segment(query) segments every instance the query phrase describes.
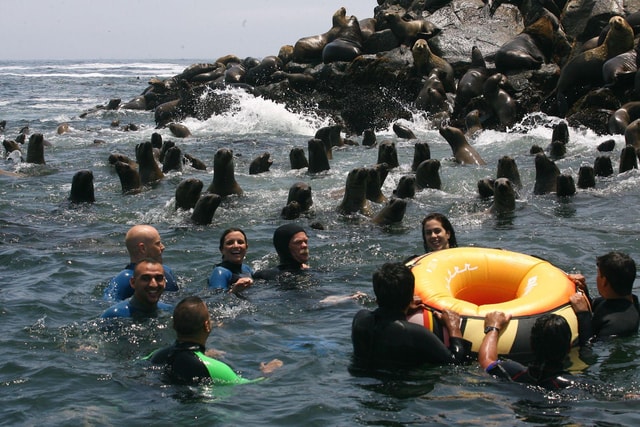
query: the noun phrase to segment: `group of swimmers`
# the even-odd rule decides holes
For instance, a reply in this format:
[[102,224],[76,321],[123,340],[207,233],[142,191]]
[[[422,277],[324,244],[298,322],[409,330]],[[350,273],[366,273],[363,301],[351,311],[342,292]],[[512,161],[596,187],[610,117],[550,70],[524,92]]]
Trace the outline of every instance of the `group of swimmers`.
[[[173,325],[177,338],[173,345],[157,351],[146,357],[152,362],[165,365],[165,370],[174,380],[187,383],[211,378],[218,383],[241,383],[249,381],[236,375],[229,367],[205,354],[205,344],[211,330],[211,322],[206,305],[199,297],[187,297],[173,307],[160,301],[163,292],[179,290],[172,270],[162,263],[163,244],[157,229],[148,225],[136,225],[129,230],[125,240],[131,263],[110,281],[104,293],[105,298],[119,301],[103,313],[102,318],[119,317],[153,316],[158,310],[173,310]],[[425,308],[414,295],[415,280],[410,268],[401,262],[384,264],[373,275],[373,288],[378,306],[376,310],[361,309],[355,316],[351,325],[355,367],[365,369],[411,368],[427,363],[463,363],[469,361],[471,343],[462,337],[460,315],[449,309],[435,315],[443,334],[437,335],[423,326],[409,321],[410,315]],[[597,258],[597,287],[600,297],[591,300],[583,275],[568,275],[578,289],[570,301],[578,319],[579,346],[588,346],[592,339],[635,334],[640,324],[640,308],[637,296],[631,293],[637,270],[632,258],[620,252],[611,252]],[[528,366],[498,357],[497,347],[500,331],[506,327],[511,317],[508,313],[492,312],[485,316],[485,335],[478,352],[478,363],[490,374],[520,382],[532,383],[548,388],[562,388],[571,384],[564,371],[564,362],[572,344],[570,327],[563,317],[549,313],[538,318],[531,331],[531,347],[534,359]],[[230,228],[224,231],[220,239],[221,262],[215,265],[208,281],[208,287],[237,293],[253,285],[255,279],[275,280],[283,273],[301,272],[309,268],[308,234],[298,224],[290,223],[277,227],[272,238],[280,262],[276,267],[255,272],[244,262],[248,247],[247,235],[240,228]],[[422,234],[425,253],[457,247],[455,232],[449,220],[443,214],[431,213],[422,220]],[[283,364],[277,359],[260,366],[267,374]]]

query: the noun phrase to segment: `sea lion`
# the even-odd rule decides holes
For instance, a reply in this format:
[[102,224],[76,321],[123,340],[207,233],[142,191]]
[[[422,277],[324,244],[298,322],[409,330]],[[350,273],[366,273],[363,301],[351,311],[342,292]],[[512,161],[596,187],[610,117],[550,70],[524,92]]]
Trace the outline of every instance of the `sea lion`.
[[311,187],[307,184],[303,182],[296,182],[290,187],[287,201],[287,205],[295,201],[298,205],[301,212],[305,212],[309,210],[313,204]]
[[206,164],[201,160],[185,152],[184,157],[184,158],[189,165],[193,168],[197,170],[201,170],[206,171],[207,169]]
[[517,105],[515,101],[507,91],[502,88],[507,83],[507,77],[500,73],[496,73],[485,80],[483,87],[483,96],[491,108],[494,114],[498,119],[499,123],[503,126],[507,126],[511,125],[515,122],[517,113]]
[[562,120],[553,126],[552,137],[552,141],[559,141],[565,144],[569,143],[569,131],[568,126],[566,121]]
[[426,40],[418,38],[412,48],[412,52],[415,69],[418,75],[429,75],[435,68],[441,72],[438,75],[443,85],[446,92],[455,93],[455,77],[453,67],[444,59],[434,54],[430,49]]
[[508,178],[511,184],[517,188],[522,188],[521,180],[518,168],[515,161],[512,157],[505,155],[498,160],[498,163],[496,177],[499,178]]
[[569,99],[568,94],[571,90],[575,90],[580,87],[593,87],[601,86],[604,82],[602,68],[605,62],[609,59],[632,49],[634,44],[634,34],[632,28],[622,16],[612,16],[609,21],[610,28],[602,44],[592,49],[583,52],[570,59],[562,68],[555,90],[557,111],[560,116],[565,116],[569,108],[577,98],[578,93]]
[[9,155],[9,153],[13,152],[14,151],[19,151],[21,152],[20,146],[17,142],[13,140],[9,140],[5,139],[4,141],[3,139],[3,146],[5,150],[5,157]]
[[282,208],[281,213],[282,218],[287,220],[291,220],[299,218],[302,212],[300,204],[295,200],[288,203]]
[[387,12],[382,15],[382,19],[387,25],[399,42],[407,46],[413,46],[417,39],[427,39],[435,36],[440,33],[441,30],[434,24],[427,20],[422,19],[406,20],[400,14],[392,12]]
[[637,119],[628,124],[624,132],[625,144],[635,146],[633,147],[640,150],[640,119]]
[[329,126],[326,126],[319,129],[315,132],[314,138],[322,140],[324,144],[328,159],[331,160],[333,159],[332,151],[332,147],[336,147],[343,146],[344,144],[341,134],[342,127],[339,125],[333,125]]
[[181,99],[176,99],[174,100],[168,101],[157,106],[154,110],[154,117],[157,128],[161,128],[172,122],[172,121],[184,119],[186,114],[182,111],[181,104]]
[[596,186],[595,178],[595,174],[594,167],[584,165],[579,168],[577,187],[581,189],[592,188]]
[[614,150],[615,146],[615,140],[613,139],[609,139],[605,141],[604,141],[597,146],[597,151],[602,152],[610,152]]
[[114,166],[120,180],[121,185],[123,194],[134,194],[140,192],[142,188],[142,185],[139,173],[131,164],[119,161],[115,162]]
[[368,147],[372,147],[376,146],[376,137],[375,132],[371,129],[365,129],[363,133],[362,145]]
[[632,169],[638,169],[638,162],[636,148],[631,145],[626,145],[621,151],[620,155],[619,168],[619,173],[623,173]]
[[157,132],[153,132],[150,140],[153,148],[160,149],[165,145],[161,134]]
[[405,175],[400,178],[396,187],[393,191],[393,196],[397,198],[414,198],[416,191],[416,180],[415,176]]
[[400,198],[391,198],[383,208],[372,218],[372,222],[379,225],[389,225],[401,222],[404,217],[406,211],[407,203],[406,199]]
[[613,87],[623,81],[628,82],[633,80],[637,71],[637,54],[636,50],[631,50],[608,59],[603,65],[602,70],[604,83],[604,87]]
[[243,195],[243,191],[240,186],[236,181],[235,176],[233,154],[232,150],[225,148],[219,148],[214,155],[214,172],[213,179],[207,190],[208,193],[214,193],[222,197],[234,194],[241,196]]
[[440,126],[439,131],[440,135],[444,137],[449,144],[451,148],[456,161],[461,164],[466,165],[485,165],[486,163],[475,149],[468,142],[463,132],[458,128],[450,126]]
[[472,46],[471,63],[470,67],[463,75],[458,82],[454,104],[454,111],[459,114],[473,98],[482,95],[484,82],[487,77],[487,69],[485,60],[480,50],[477,46]]
[[392,128],[395,134],[400,138],[408,139],[411,140],[416,139],[416,137],[413,131],[407,126],[397,122],[393,122]]
[[347,215],[353,214],[357,212],[367,216],[371,216],[371,211],[370,204],[366,197],[367,171],[363,168],[356,168],[351,170],[348,174],[345,186],[345,192],[342,201],[337,208],[337,210],[340,214]]
[[349,16],[344,22],[335,38],[327,43],[322,50],[322,61],[326,64],[338,61],[350,62],[362,54],[362,49],[363,37],[359,23],[355,16]]
[[270,153],[266,152],[259,155],[259,156],[252,160],[249,167],[249,174],[253,175],[269,171],[273,161],[270,157]]
[[154,155],[154,150],[150,141],[146,141],[136,145],[136,161],[138,165],[138,170],[142,184],[144,185],[161,180],[164,176],[158,164]]
[[477,188],[479,196],[483,199],[487,199],[494,196],[494,189],[495,179],[489,178],[484,178],[477,181]]
[[115,166],[115,165],[118,161],[126,163],[130,165],[134,168],[137,169],[137,164],[136,162],[125,155],[120,153],[111,153],[108,158],[108,162],[111,166]]
[[71,189],[69,199],[71,203],[95,203],[94,180],[92,171],[88,170],[80,170],[73,175]]
[[199,179],[195,178],[188,178],[181,181],[177,186],[175,192],[175,208],[178,209],[188,210],[194,208],[201,194],[203,186],[203,182]]
[[173,146],[166,152],[162,164],[162,172],[167,173],[171,171],[182,171],[183,164],[184,160],[181,149],[177,146]]
[[557,187],[557,177],[561,174],[556,164],[543,153],[539,153],[535,155],[534,165],[535,163],[535,180],[533,193],[537,195],[541,195],[552,192],[555,192]]
[[207,193],[200,196],[192,212],[191,219],[196,225],[206,225],[210,224],[215,213],[221,202],[222,198],[220,195],[212,193]]
[[622,105],[622,106],[612,113],[608,122],[608,129],[610,134],[624,134],[625,131],[628,125],[640,117],[640,101],[632,101]]
[[44,139],[42,133],[33,133],[29,138],[26,161],[27,163],[31,163],[45,165],[44,150]]
[[399,166],[399,164],[396,146],[394,141],[388,140],[384,140],[378,145],[378,151],[377,164],[386,163],[391,169]]
[[291,169],[301,169],[309,166],[306,156],[302,147],[295,147],[290,150],[289,157]]
[[250,85],[255,86],[260,86],[272,83],[274,81],[272,75],[276,72],[282,70],[283,64],[281,60],[278,56],[270,55],[263,58],[259,63],[259,64],[248,69],[245,75],[245,82]]
[[426,188],[441,189],[441,179],[439,174],[439,170],[441,165],[439,159],[429,159],[421,162],[416,171],[415,185],[417,190],[421,190]]
[[321,139],[313,138],[308,141],[308,173],[316,173],[331,169],[330,168],[329,161],[325,147],[325,145]]
[[465,115],[464,121],[466,130],[465,135],[470,138],[474,138],[477,134],[483,130],[483,128],[480,116],[480,112],[478,109],[474,109]]
[[516,192],[512,184],[509,179],[504,177],[502,178],[497,178],[494,183],[493,191],[494,197],[492,205],[490,209],[491,213],[499,214],[510,213],[514,211],[516,206]]
[[426,160],[430,159],[430,148],[427,142],[416,142],[414,146],[414,153],[412,165],[411,170],[415,172],[419,164]]
[[298,40],[294,45],[292,56],[292,60],[296,62],[305,63],[311,62],[318,63],[322,61],[322,53],[326,44],[334,40],[339,34],[342,28],[348,24],[346,16],[346,9],[342,6],[332,15],[332,28],[323,34],[312,36],[304,37]]
[[179,123],[170,123],[169,125],[169,129],[172,134],[176,137],[181,138],[185,138],[191,136],[191,133],[187,126],[184,125]]
[[608,156],[598,156],[594,161],[594,172],[596,176],[603,177],[607,177],[613,175],[613,170],[611,158]]
[[447,96],[444,89],[444,86],[438,76],[437,70],[434,70],[435,72],[430,73],[423,85],[414,102],[415,107],[417,109],[429,112],[439,112],[448,109],[446,108],[447,102]]
[[559,174],[556,179],[557,180],[556,187],[556,195],[559,197],[567,197],[575,195],[576,191],[576,187],[572,176],[567,174]]
[[[379,171],[379,167],[387,168],[388,167],[385,163],[370,167],[364,168],[367,174],[366,185],[366,198],[371,201],[377,203],[383,203],[387,201],[386,197],[384,195],[381,190],[382,185],[383,183],[381,179],[381,172]],[[386,178],[386,172],[385,175]]]
[[[168,140],[161,144],[161,148],[160,149],[157,153],[158,157],[158,160],[163,164],[164,160],[166,153],[170,148],[175,147],[175,142],[173,141]],[[154,153],[156,149],[157,150],[154,143],[152,137],[152,145],[154,148]]]
[[554,26],[550,17],[546,15],[542,15],[538,20],[528,26],[519,34],[510,41],[502,45],[496,52],[494,61],[496,68],[499,72],[504,73],[516,70],[532,70],[539,69],[544,62],[550,57],[553,48],[554,32]]
[[70,127],[68,123],[64,122],[66,123],[62,123],[57,127],[56,131],[58,135],[61,135],[70,131]]

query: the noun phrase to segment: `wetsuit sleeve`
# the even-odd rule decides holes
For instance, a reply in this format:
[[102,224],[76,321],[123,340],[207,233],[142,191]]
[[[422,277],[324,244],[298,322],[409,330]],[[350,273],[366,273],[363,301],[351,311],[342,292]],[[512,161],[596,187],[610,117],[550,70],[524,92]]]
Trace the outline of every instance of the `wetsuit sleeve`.
[[232,274],[230,270],[222,267],[215,267],[212,272],[208,280],[208,289],[222,289],[227,290],[230,286],[230,282]]
[[519,382],[518,379],[523,379],[523,375],[527,373],[527,368],[523,365],[519,363],[512,360],[506,359],[501,359],[494,362],[487,367],[485,371],[491,375],[501,378]]
[[102,313],[101,318],[120,318],[131,317],[131,312],[130,307],[127,300],[122,302],[114,305]]
[[583,347],[589,344],[590,341],[593,336],[592,319],[592,312],[580,312],[576,314],[578,322],[578,336],[579,346]]
[[[414,336],[414,342],[419,343],[420,352],[423,356],[424,362],[435,363],[453,363],[458,364],[464,361],[471,347],[471,343],[461,338],[451,338],[449,348],[447,348],[441,340],[433,333],[425,328],[417,327],[421,336]],[[410,327],[416,331],[412,324]]]
[[165,291],[178,291],[179,289],[175,275],[170,267],[163,265],[164,272],[165,276],[165,285],[166,283]]
[[255,380],[248,380],[238,375],[226,364],[218,360],[209,357],[200,352],[195,352],[195,354],[202,362],[208,371],[209,375],[214,382],[214,383],[233,384],[241,384],[255,382],[265,378],[259,378]]
[[111,279],[104,291],[103,298],[110,301],[121,301],[126,299],[133,295],[133,289],[130,284],[130,278],[133,277],[133,271],[129,269],[125,269]]

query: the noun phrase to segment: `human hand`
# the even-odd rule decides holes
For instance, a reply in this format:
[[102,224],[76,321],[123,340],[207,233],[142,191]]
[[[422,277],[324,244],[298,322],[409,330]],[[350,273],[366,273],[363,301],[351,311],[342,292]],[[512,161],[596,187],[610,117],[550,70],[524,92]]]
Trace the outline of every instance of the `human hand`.
[[414,295],[413,299],[410,303],[406,311],[407,315],[410,315],[418,311],[426,308],[422,302],[419,296],[415,295]]
[[567,275],[570,280],[575,284],[576,288],[576,290],[579,290],[583,292],[586,292],[586,279],[584,275],[577,273],[579,274],[569,274]]
[[277,369],[283,366],[283,362],[278,359],[274,359],[267,363],[263,362],[260,363],[260,369],[264,375],[271,373]]
[[486,314],[484,324],[485,328],[491,326],[496,327],[501,330],[508,324],[512,317],[512,314],[506,314],[503,312],[498,311],[494,311]]
[[570,300],[571,305],[575,313],[584,312],[589,312],[590,310],[588,299],[584,293],[580,292],[576,292],[575,294],[571,295]]
[[241,292],[253,284],[253,279],[249,277],[241,277],[234,283],[233,283],[229,291],[230,292],[235,294],[236,293]]
[[460,315],[456,312],[451,310],[446,309],[441,312],[435,312],[435,315],[440,322],[445,326],[448,331],[450,336],[455,337],[463,337],[460,329],[461,319]]

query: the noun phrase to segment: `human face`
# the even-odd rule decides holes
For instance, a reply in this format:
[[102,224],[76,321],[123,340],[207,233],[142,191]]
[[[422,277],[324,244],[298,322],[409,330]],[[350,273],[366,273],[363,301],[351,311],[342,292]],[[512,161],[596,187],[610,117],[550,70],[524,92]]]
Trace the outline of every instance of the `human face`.
[[145,239],[144,248],[144,258],[151,258],[157,260],[162,264],[162,254],[165,248],[161,240],[159,233],[156,231],[149,234],[149,236]]
[[130,283],[134,290],[134,295],[139,302],[149,307],[156,306],[165,288],[166,283],[162,264],[158,263],[153,264],[143,261],[137,264],[134,273],[134,277],[130,279]]
[[289,242],[289,250],[294,260],[301,264],[307,264],[309,257],[308,242],[308,238],[305,232],[298,232],[292,236]]
[[428,249],[431,251],[437,251],[449,248],[449,243],[450,233],[445,230],[441,222],[436,219],[431,219],[426,222],[424,226],[423,231]]
[[231,262],[237,264],[242,264],[247,252],[248,245],[243,234],[238,231],[232,231],[227,234],[224,239],[223,245],[221,249],[222,257],[223,261]]

